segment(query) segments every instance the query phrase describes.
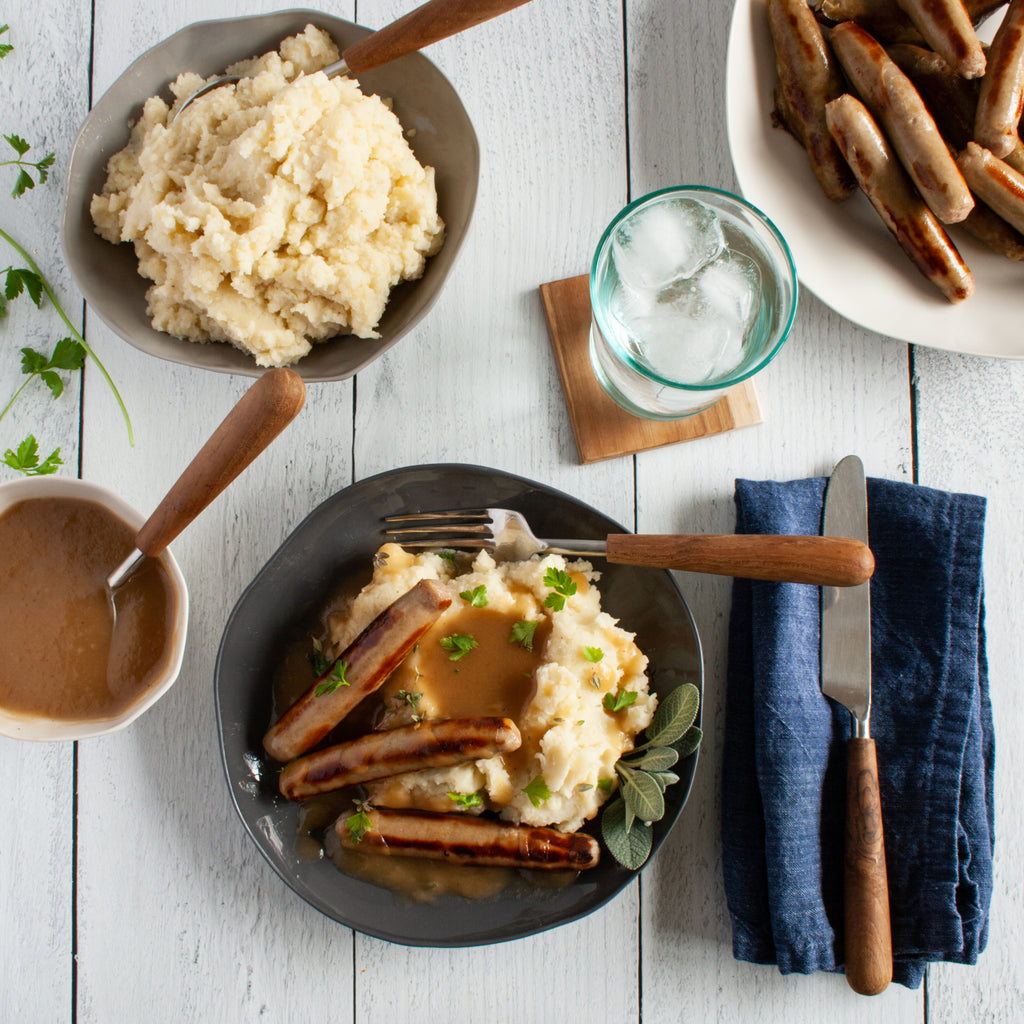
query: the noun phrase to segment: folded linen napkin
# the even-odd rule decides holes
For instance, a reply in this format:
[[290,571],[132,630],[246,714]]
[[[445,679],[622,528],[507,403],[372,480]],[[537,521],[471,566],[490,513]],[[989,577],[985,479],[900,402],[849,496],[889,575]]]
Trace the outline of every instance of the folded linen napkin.
[[[902,483],[868,479],[869,541],[877,562],[872,584],[872,732],[877,748],[890,896],[895,981],[916,989],[930,960],[974,963],[986,943],[992,880],[994,739],[985,654],[982,571],[985,499]],[[736,959],[777,964],[783,973],[840,969],[843,961],[843,880],[846,740],[850,734],[850,714],[820,692],[820,589],[814,586],[735,580],[730,624],[722,809],[724,875]],[[818,534],[821,528],[825,479],[784,483],[736,481],[737,533]]]

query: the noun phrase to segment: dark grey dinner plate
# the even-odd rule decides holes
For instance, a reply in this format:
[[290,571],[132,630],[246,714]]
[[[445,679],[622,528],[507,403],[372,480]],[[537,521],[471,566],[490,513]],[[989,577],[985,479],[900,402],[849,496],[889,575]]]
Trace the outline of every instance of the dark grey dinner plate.
[[[301,523],[243,593],[227,622],[216,664],[215,695],[224,768],[234,804],[249,835],[267,861],[293,891],[328,916],[365,934],[408,945],[443,947],[488,944],[530,935],[582,917],[610,900],[635,877],[603,850],[600,864],[558,889],[526,880],[495,896],[473,899],[446,894],[424,904],[341,872],[330,860],[309,858],[298,853],[299,807],[278,795],[276,764],[265,756],[260,740],[271,722],[273,678],[289,640],[310,621],[345,581],[368,581],[373,554],[384,540],[381,517],[400,512],[489,505],[515,508],[524,513],[540,535],[598,538],[624,529],[592,507],[550,487],[493,469],[458,465],[430,465],[392,470],[347,487],[322,503]],[[660,696],[686,681],[702,687],[701,651],[695,624],[683,597],[669,572],[600,563],[602,606],[632,633],[650,660],[649,677]],[[696,764],[695,754],[676,766],[681,781],[666,791],[666,816],[654,826],[654,852],[672,827],[688,795]]]

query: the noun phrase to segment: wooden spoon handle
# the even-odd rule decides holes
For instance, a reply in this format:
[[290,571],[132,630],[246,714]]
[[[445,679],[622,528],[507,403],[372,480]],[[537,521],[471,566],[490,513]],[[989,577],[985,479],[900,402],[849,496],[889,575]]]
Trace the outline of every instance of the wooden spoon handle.
[[860,994],[873,995],[882,992],[891,981],[893,968],[888,888],[875,744],[871,738],[854,738],[849,741],[847,768],[847,806],[845,876],[845,971],[849,985]]
[[614,534],[607,537],[607,558],[614,563],[682,570],[746,578],[835,586],[854,586],[869,580],[874,568],[874,559],[866,545],[854,539],[816,536],[776,536],[756,534],[698,535],[646,535]]
[[430,0],[403,17],[346,48],[341,55],[350,71],[355,74],[375,68],[525,4],[529,0]]
[[295,372],[287,369],[272,369],[264,373],[240,399],[186,469],[139,531],[136,540],[136,548],[150,556],[156,556],[255,459],[299,412],[305,401],[305,384]]

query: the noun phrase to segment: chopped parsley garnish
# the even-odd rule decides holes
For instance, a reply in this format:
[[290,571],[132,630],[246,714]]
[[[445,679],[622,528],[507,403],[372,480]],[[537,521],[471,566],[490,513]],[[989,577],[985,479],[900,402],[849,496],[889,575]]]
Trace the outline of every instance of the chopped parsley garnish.
[[486,586],[482,584],[470,590],[460,592],[460,597],[474,608],[481,608],[487,606],[488,600],[486,593]]
[[456,792],[448,792],[447,795],[456,805],[460,809],[464,810],[482,806],[483,800],[480,791],[468,794],[464,794]]
[[535,808],[539,808],[545,801],[551,797],[551,793],[544,780],[542,775],[538,775],[525,787],[523,791],[528,797]]
[[577,585],[566,571],[552,567],[546,570],[543,579],[544,584],[552,588],[553,592],[546,597],[544,604],[557,612],[564,608],[566,598],[574,595],[577,591]]
[[355,805],[357,811],[346,819],[345,825],[355,843],[359,843],[372,828],[372,822],[368,813],[368,804],[357,801]]
[[403,705],[407,706],[411,713],[410,717],[414,723],[418,723],[422,721],[424,716],[419,707],[422,697],[422,693],[417,691],[408,691],[404,689],[399,689],[391,699],[395,706],[396,710],[400,710]]
[[449,654],[449,660],[454,661],[460,660],[472,650],[478,646],[478,641],[470,634],[451,634],[439,640],[441,645]]
[[509,643],[517,643],[526,649],[532,651],[533,649],[534,636],[540,620],[520,620],[513,624],[509,639]]
[[586,660],[592,663],[600,662],[604,658],[604,653],[602,649],[598,647],[584,646],[583,653]]
[[332,665],[326,677],[314,690],[314,696],[320,696],[330,694],[344,686],[349,686],[350,682],[344,677],[347,670],[347,664],[339,657]]
[[614,694],[610,692],[606,693],[602,700],[603,707],[607,710],[613,712],[617,712],[626,708],[634,704],[638,696],[635,691],[624,690]]

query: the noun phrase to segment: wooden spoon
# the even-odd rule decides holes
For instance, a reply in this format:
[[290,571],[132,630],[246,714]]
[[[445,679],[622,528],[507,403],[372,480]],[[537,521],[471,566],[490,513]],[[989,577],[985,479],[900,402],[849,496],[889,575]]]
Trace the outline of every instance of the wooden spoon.
[[267,371],[249,388],[198,453],[138,532],[135,539],[136,548],[106,580],[112,603],[115,591],[128,580],[146,558],[158,555],[269,445],[294,418],[303,406],[306,392],[304,382],[293,370],[273,369]]

